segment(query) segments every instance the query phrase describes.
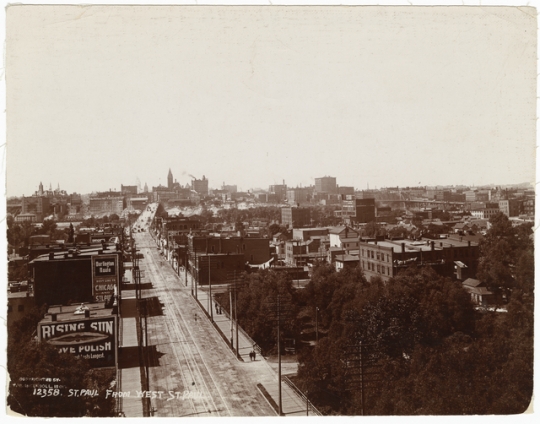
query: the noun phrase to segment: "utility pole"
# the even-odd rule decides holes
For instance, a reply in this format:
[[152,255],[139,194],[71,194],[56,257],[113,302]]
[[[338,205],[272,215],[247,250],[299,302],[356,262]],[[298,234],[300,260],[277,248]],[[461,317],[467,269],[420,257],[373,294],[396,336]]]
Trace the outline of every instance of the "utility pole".
[[319,309],[320,308],[316,307],[316,344],[318,345],[319,336],[318,335],[318,313]]
[[214,322],[213,317],[212,293],[211,274],[211,262],[210,255],[211,254],[207,253],[208,263],[208,269],[209,295],[209,305],[211,320],[211,322]]
[[234,284],[235,288],[234,293],[234,308],[236,327],[236,354],[237,358],[240,358],[239,349],[239,333],[238,329],[239,323],[238,325],[237,306],[237,291],[236,272],[235,274],[235,279]]
[[364,342],[362,333],[359,329],[360,319],[354,311],[348,311],[347,316],[347,321],[353,321],[355,328],[352,337],[352,344],[345,347],[345,356],[344,360],[346,371],[345,375],[346,379],[346,390],[355,391],[359,390],[361,400],[360,415],[367,415],[366,400],[368,390],[381,381],[380,370],[382,366],[379,362],[380,353],[373,344],[369,344]]
[[281,311],[280,308],[280,295],[278,291],[277,300],[277,338],[278,360],[278,383],[279,405],[279,416],[283,416],[282,406],[282,402],[281,377],[282,379],[281,372],[281,363],[280,328],[280,315]]
[[284,305],[282,298],[282,296],[279,291],[279,285],[276,299],[276,303],[271,303],[267,305],[269,312],[273,317],[276,321],[276,333],[278,357],[278,393],[279,403],[278,405],[279,409],[278,411],[280,416],[283,416],[282,397],[282,390],[281,386],[282,382],[281,357],[281,321],[285,319],[291,312],[291,308],[290,304],[286,301]]
[[[195,261],[196,273],[196,277],[194,282],[195,288],[195,298],[198,299],[198,295],[197,290],[198,290],[197,285],[198,287],[199,270],[199,266],[198,262],[197,253],[198,252],[194,251],[195,255]],[[193,276],[192,277],[193,279]]]
[[[187,267],[189,260],[189,249],[186,255],[184,255],[185,262],[184,260],[185,281],[185,285],[186,287],[188,286],[187,275]],[[193,287],[191,287],[191,293],[193,297]]]
[[233,326],[233,292],[232,287],[229,287],[229,293],[230,313],[230,336],[231,346],[234,350],[234,345]]

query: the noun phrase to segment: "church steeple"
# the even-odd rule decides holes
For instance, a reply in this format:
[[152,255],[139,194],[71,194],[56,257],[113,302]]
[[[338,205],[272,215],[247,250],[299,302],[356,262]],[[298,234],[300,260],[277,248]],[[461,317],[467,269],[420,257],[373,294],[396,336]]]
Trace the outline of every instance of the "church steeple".
[[173,188],[173,175],[170,168],[169,167],[169,171],[167,179],[168,181],[168,188],[171,189]]

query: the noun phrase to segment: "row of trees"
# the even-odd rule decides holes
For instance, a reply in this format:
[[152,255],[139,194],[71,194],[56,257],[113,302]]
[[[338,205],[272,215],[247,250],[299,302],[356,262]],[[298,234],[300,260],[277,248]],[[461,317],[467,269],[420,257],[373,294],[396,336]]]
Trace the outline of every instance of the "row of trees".
[[[264,354],[273,351],[277,343],[277,337],[275,321],[276,317],[278,296],[281,305],[282,329],[282,337],[295,337],[300,333],[296,318],[301,304],[298,297],[298,292],[293,288],[292,281],[285,273],[264,270],[260,272],[249,274],[243,274],[236,286],[236,309],[240,326],[246,330],[262,349]],[[215,295],[220,304],[228,311],[230,310],[230,296],[227,292]]]
[[388,230],[387,230],[385,226],[375,222],[370,222],[365,225],[362,232],[362,236],[372,237],[383,236],[388,237],[403,238],[426,237],[430,238],[437,237],[441,234],[448,234],[453,229],[449,226],[444,224],[442,225],[430,224],[425,226],[418,222],[412,229],[402,226],[396,226]]
[[[358,270],[335,272],[328,266],[319,266],[305,292],[306,302],[320,309],[322,326],[329,328],[328,337],[323,338],[315,349],[302,351],[297,384],[307,389],[313,402],[327,413],[344,414],[408,415],[415,414],[516,414],[524,411],[531,401],[533,385],[533,323],[534,257],[531,225],[527,224],[514,228],[506,216],[500,214],[491,219],[492,226],[480,246],[481,254],[478,277],[490,286],[511,288],[511,296],[506,313],[475,309],[460,283],[440,277],[431,270],[410,268],[384,285],[376,279],[368,283]],[[350,347],[361,343],[366,357],[364,388],[352,384],[351,375],[354,371],[345,364],[351,359]]]
[[35,227],[31,222],[26,222],[16,223],[10,214],[7,218],[7,233],[8,247],[14,248],[27,247],[29,244],[30,237],[34,235],[49,235],[54,240],[65,239],[66,241],[70,234],[70,229],[58,230],[56,221],[47,219],[43,221],[42,225],[39,227]]
[[[338,272],[330,265],[320,264],[314,269],[311,281],[304,290],[295,290],[289,277],[271,270],[245,276],[238,293],[238,314],[240,323],[267,353],[276,346],[275,321],[268,305],[275,305],[278,292],[289,314],[282,327],[282,336],[301,339],[300,316],[308,311],[313,321],[317,315],[320,341],[313,347],[299,345],[297,385],[309,393],[310,400],[325,414],[409,415],[414,414],[515,414],[523,412],[531,402],[533,383],[533,310],[534,270],[532,232],[530,224],[514,228],[503,214],[492,219],[492,226],[480,247],[481,255],[478,276],[492,286],[504,286],[511,289],[511,297],[505,313],[477,309],[459,281],[441,277],[429,268],[411,267],[386,283],[376,278],[367,281],[360,269],[346,269]],[[220,302],[228,307],[228,295],[223,294]],[[359,383],[358,372],[363,373],[364,384]]]

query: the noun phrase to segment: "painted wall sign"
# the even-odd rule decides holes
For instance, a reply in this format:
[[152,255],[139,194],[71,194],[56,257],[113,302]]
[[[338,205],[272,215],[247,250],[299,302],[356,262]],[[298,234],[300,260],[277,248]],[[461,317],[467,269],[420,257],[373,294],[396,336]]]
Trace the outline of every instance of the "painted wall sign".
[[76,356],[81,356],[85,359],[89,360],[93,367],[114,367],[116,363],[117,349],[117,329],[116,316],[109,316],[98,318],[83,318],[79,321],[64,322],[66,321],[38,323],[38,336],[40,341],[45,341],[57,348],[60,352],[72,354]]
[[96,302],[108,301],[115,293],[115,288],[118,283],[118,276],[119,272],[118,263],[118,255],[96,255],[92,257],[92,293]]

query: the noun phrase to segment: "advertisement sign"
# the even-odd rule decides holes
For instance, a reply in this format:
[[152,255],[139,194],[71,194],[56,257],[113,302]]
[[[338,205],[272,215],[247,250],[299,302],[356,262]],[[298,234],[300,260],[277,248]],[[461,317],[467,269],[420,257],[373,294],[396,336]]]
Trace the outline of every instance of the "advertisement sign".
[[45,341],[57,348],[60,352],[72,354],[76,356],[80,356],[90,361],[92,367],[114,367],[116,363],[117,345],[117,333],[116,316],[105,317],[66,321],[44,322],[38,323],[38,337],[40,341]]
[[92,293],[96,302],[108,301],[115,293],[115,287],[117,287],[119,270],[118,265],[118,255],[96,255],[92,257]]

